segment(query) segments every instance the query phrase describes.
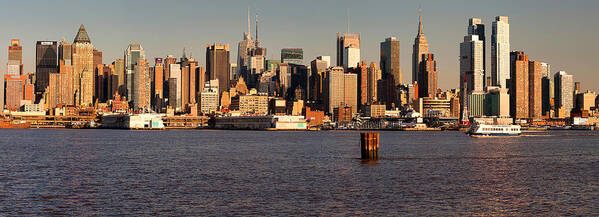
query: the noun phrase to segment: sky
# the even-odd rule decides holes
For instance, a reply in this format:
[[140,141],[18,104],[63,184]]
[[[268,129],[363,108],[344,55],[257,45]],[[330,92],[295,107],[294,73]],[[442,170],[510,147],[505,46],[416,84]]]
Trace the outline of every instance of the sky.
[[[12,38],[20,39],[23,50],[24,70],[29,73],[35,70],[35,41],[50,40],[72,42],[80,24],[84,24],[94,46],[103,53],[103,64],[109,64],[117,58],[123,58],[123,54],[129,43],[136,41],[145,49],[147,58],[162,57],[169,55],[180,57],[184,46],[201,65],[205,65],[205,47],[207,43],[229,43],[231,47],[231,61],[236,62],[237,46],[247,28],[247,9],[259,14],[259,39],[262,46],[267,48],[267,59],[280,59],[280,48],[295,47],[304,48],[304,63],[307,64],[317,56],[331,56],[331,61],[335,64],[336,32],[346,32],[348,8],[350,32],[359,32],[361,36],[361,57],[363,61],[379,63],[380,42],[392,35],[400,40],[400,62],[404,82],[411,81],[411,64],[412,46],[417,32],[419,7],[423,10],[423,30],[429,44],[430,52],[435,54],[438,70],[439,88],[446,89],[457,88],[459,79],[459,45],[466,33],[466,26],[470,17],[480,17],[486,26],[487,41],[487,58],[490,58],[490,43],[491,27],[495,16],[509,16],[511,50],[523,50],[531,59],[550,63],[552,73],[562,70],[574,75],[575,81],[581,81],[583,89],[599,90],[599,74],[594,66],[598,58],[599,40],[599,0],[503,0],[499,1],[441,0],[404,1],[390,0],[278,0],[160,1],[156,0],[98,1],[41,1],[27,0],[13,1],[1,0],[0,17],[0,45],[4,44],[0,50],[0,72],[6,72],[7,50]],[[252,18],[252,34],[254,34],[254,22]],[[486,70],[490,72],[490,59]]]

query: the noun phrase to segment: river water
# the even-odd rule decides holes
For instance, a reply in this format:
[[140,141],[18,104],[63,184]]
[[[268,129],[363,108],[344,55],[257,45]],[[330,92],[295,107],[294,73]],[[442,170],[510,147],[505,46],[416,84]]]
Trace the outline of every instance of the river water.
[[432,215],[436,216],[459,215],[574,215],[599,216],[599,137],[596,132],[582,131],[547,132],[516,138],[472,139],[459,132],[381,132],[378,162],[362,162],[359,158],[359,131],[330,131],[308,132],[170,130],[162,131],[90,130],[0,130],[0,212],[2,216],[74,215],[133,216],[161,215],[176,216],[283,215],[393,215]]

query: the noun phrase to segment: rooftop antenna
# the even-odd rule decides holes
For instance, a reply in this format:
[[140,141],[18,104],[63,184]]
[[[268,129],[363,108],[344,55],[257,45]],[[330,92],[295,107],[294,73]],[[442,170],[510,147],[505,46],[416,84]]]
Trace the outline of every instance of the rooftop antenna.
[[255,20],[256,24],[255,25],[256,31],[255,35],[256,33],[255,41],[256,39],[255,43],[256,47],[259,47],[258,34],[258,14],[256,11]]
[[350,11],[348,7],[347,9],[346,18],[347,19],[346,22],[346,34],[350,33],[349,32],[349,15]]
[[248,35],[250,35],[251,37],[250,28],[250,9],[248,6],[247,11],[247,31]]
[[419,35],[423,34],[422,31],[423,27],[422,24],[422,9],[423,8],[419,7],[419,22],[418,33]]

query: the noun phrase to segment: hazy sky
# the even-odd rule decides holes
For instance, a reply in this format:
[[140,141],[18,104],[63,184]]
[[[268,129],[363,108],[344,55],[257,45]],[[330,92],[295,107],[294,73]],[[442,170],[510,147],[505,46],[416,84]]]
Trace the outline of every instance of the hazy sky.
[[235,1],[231,0],[207,1],[47,1],[2,1],[0,12],[0,44],[3,48],[0,52],[0,71],[6,72],[7,48],[13,38],[19,38],[23,47],[25,72],[34,71],[35,42],[39,40],[72,41],[80,24],[84,24],[94,46],[103,52],[103,63],[108,64],[117,58],[121,58],[129,42],[138,41],[144,48],[148,58],[163,57],[170,54],[180,57],[184,46],[192,50],[194,58],[204,65],[206,43],[231,43],[231,60],[236,60],[237,46],[247,28],[247,8],[259,13],[259,36],[262,46],[267,47],[268,59],[279,59],[281,47],[299,47],[304,49],[304,63],[308,63],[317,56],[329,55],[335,63],[335,48],[336,32],[346,32],[346,10],[350,9],[350,32],[361,32],[361,52],[363,60],[379,63],[379,43],[389,36],[399,37],[401,45],[401,66],[404,82],[411,81],[411,49],[417,29],[419,5],[423,10],[424,31],[432,53],[436,55],[439,73],[439,87],[445,89],[458,87],[459,61],[459,43],[463,41],[468,18],[481,17],[487,29],[487,52],[490,51],[491,24],[495,16],[502,15],[509,16],[511,45],[511,50],[524,50],[531,60],[548,61],[553,72],[564,70],[574,75],[576,81],[582,81],[583,89],[599,90],[599,76],[593,67],[597,58],[599,31],[599,0],[564,1],[556,0],[520,0],[482,1],[453,0],[425,1],[371,0],[296,0],[292,1],[278,0]]

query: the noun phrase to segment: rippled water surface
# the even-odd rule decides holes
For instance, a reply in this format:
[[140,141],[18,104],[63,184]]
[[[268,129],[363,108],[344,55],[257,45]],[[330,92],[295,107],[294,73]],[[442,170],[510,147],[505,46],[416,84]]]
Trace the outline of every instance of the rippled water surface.
[[527,136],[518,138],[484,139],[472,139],[459,132],[381,132],[380,159],[377,163],[364,163],[359,160],[359,132],[347,132],[193,131],[55,130],[33,130],[0,130],[0,213],[11,216],[44,215],[177,215],[409,215],[574,215],[599,216],[599,137],[579,134],[597,134],[589,131],[552,132],[555,136]]

